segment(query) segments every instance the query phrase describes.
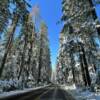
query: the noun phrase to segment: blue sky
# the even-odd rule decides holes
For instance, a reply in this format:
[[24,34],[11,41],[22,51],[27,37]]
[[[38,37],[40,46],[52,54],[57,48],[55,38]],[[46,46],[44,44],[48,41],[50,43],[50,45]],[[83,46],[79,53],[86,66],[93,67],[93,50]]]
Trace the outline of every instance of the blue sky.
[[61,24],[56,25],[58,24],[56,24],[58,20],[59,21],[61,17],[61,0],[32,0],[32,2],[31,0],[32,4],[38,4],[40,7],[40,14],[42,17],[42,18],[46,23],[48,27],[48,35],[50,44],[51,56],[52,66],[54,70],[55,67],[57,54],[59,46],[59,34],[61,30],[62,26]]
[[96,5],[96,9],[97,15],[99,19],[100,22],[100,5]]
[[[57,24],[59,25],[55,24],[58,23],[56,22],[60,20],[62,14],[61,11],[62,6],[61,8],[61,1],[63,0],[31,0],[31,4],[34,5],[34,4],[38,4],[40,8],[40,14],[42,17],[42,18],[46,23],[48,27],[49,40],[50,44],[51,56],[52,66],[54,70],[56,63],[56,59],[59,46],[59,34],[62,28],[62,24]],[[97,5],[96,7],[97,15],[100,16],[100,5]],[[100,17],[99,18],[100,20]]]

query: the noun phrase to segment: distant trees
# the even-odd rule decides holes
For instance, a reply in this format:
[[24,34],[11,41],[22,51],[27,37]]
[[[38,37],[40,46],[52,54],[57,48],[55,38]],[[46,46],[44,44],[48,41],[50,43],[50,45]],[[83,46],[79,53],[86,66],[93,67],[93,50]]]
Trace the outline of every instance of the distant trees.
[[[40,30],[41,28],[40,32],[39,41],[39,56],[40,54],[39,59],[39,64],[38,77],[37,83],[38,81],[38,83],[41,82],[42,79],[46,80],[47,78],[47,80],[51,81],[48,79],[48,75],[46,75],[47,77],[45,77],[45,74],[48,74],[47,73],[48,71],[49,76],[51,72],[49,72],[51,64],[50,60],[50,56],[49,43],[47,35],[48,31],[47,33],[47,27],[45,23],[43,21],[41,24]],[[45,72],[46,70],[47,72]]]

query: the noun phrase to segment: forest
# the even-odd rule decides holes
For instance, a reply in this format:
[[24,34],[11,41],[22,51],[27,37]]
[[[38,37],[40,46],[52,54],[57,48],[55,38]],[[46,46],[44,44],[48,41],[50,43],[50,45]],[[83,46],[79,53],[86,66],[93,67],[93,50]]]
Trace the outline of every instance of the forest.
[[[38,23],[37,18],[39,18],[39,9],[38,5],[30,5],[29,1],[25,0],[0,0],[0,81],[0,88],[4,89],[3,90],[3,91],[7,91],[11,90],[20,89],[31,87],[36,87],[40,85],[48,84],[50,82],[51,70],[50,51],[49,47],[48,32],[48,28],[45,22],[41,18],[39,24],[36,23]],[[30,13],[29,9],[33,9],[32,10]]]
[[[40,15],[44,13],[41,11],[41,7],[37,4],[31,4],[31,0],[0,0],[0,95],[0,100],[58,100],[100,100],[100,15],[98,17],[97,11],[100,13],[100,0],[60,0],[62,5],[57,8],[61,8],[62,15],[56,22],[57,25],[62,24],[62,28],[59,33],[59,45],[57,55],[50,55],[56,53],[51,53],[51,48],[57,49],[55,45],[53,48],[50,44],[51,39],[50,40],[49,36],[54,36],[48,30],[50,29],[48,24],[50,24],[51,19],[48,19],[48,22],[45,22],[45,18],[44,20]],[[4,93],[8,93],[16,91],[25,91],[25,89],[33,89],[21,94],[16,96],[10,95],[7,97]],[[56,57],[56,66],[53,65],[52,56]],[[45,9],[49,10],[48,7],[46,5]],[[52,33],[56,36],[58,34]],[[45,3],[45,0],[41,3]],[[55,30],[55,26],[54,28],[51,30]],[[2,93],[4,97],[2,99]],[[97,9],[98,4],[99,8]],[[54,14],[52,13],[51,17]],[[49,16],[49,12],[47,15]],[[50,0],[47,1],[50,2]]]
[[91,88],[94,92],[94,88],[96,85],[99,89],[100,87],[100,22],[96,13],[95,6],[98,5],[99,5],[100,1],[98,0],[87,0],[87,3],[86,0],[81,1],[77,0],[70,0],[70,2],[67,0],[63,0],[62,3],[62,10],[63,14],[61,19],[64,23],[63,29],[62,30],[60,34],[60,42],[59,53],[57,59],[57,79],[58,83],[63,84],[67,84],[65,83],[71,84],[69,83],[74,83],[78,86],[91,87]]

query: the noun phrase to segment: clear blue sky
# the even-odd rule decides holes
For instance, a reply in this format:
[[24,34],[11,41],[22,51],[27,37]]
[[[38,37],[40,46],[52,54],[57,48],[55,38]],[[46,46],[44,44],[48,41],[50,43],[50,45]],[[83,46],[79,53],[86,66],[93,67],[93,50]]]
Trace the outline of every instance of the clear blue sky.
[[49,37],[48,35],[50,44],[51,55],[52,67],[55,68],[57,54],[59,45],[59,34],[61,30],[62,26],[61,24],[56,25],[57,21],[59,21],[61,17],[61,0],[31,0],[32,4],[38,4],[40,7],[40,15],[41,15],[43,19],[46,23],[48,27],[48,31]]
[[98,18],[99,16],[99,22],[100,20],[100,5],[96,5],[96,10]]
[[[62,13],[61,12],[61,1],[63,0],[31,0],[33,6],[33,4],[38,4],[40,7],[40,15],[41,15],[43,19],[46,23],[48,27],[48,31],[50,44],[51,55],[52,67],[55,68],[56,63],[56,59],[59,46],[59,34],[62,28],[62,25],[61,24],[57,25],[56,26],[57,21],[59,21],[61,17]],[[97,14],[99,17],[100,15],[100,5],[98,5],[96,6]],[[100,20],[100,17],[99,18]]]

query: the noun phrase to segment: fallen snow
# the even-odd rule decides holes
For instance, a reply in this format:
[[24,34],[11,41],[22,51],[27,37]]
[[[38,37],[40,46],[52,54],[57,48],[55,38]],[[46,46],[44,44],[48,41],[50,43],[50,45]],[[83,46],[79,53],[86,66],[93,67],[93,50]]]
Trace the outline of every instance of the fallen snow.
[[35,88],[31,88],[22,90],[11,91],[9,92],[4,92],[0,94],[0,99],[6,97],[12,96],[25,93],[30,91],[39,89],[44,88],[50,85],[44,85],[46,86],[40,86]]
[[75,90],[76,88],[75,84],[67,86],[63,87],[67,90]]
[[88,90],[81,92],[78,93],[82,96],[87,100],[100,100],[100,91],[99,93],[91,92]]
[[64,86],[66,85],[61,86],[62,88],[68,92],[74,97],[77,99],[75,100],[100,100],[100,92],[96,93],[95,92],[91,92],[88,90],[82,90],[81,88],[77,88],[74,83],[73,85],[69,86]]

